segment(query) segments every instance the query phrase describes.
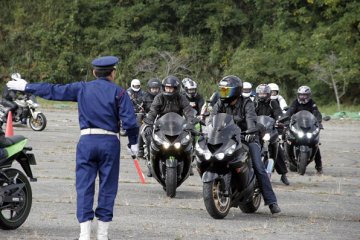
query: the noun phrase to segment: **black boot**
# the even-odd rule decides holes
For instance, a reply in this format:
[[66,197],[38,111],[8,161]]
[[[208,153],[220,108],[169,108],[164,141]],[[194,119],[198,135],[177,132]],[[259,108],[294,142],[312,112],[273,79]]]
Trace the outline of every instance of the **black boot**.
[[323,170],[321,166],[319,167],[315,167],[317,171],[318,176],[319,175],[322,175],[323,174]]
[[277,203],[272,203],[274,204],[270,204],[269,207],[270,210],[272,214],[276,214],[281,212],[281,210],[278,205]]
[[281,177],[281,181],[286,185],[290,185],[289,181],[286,175],[287,174],[282,174]]

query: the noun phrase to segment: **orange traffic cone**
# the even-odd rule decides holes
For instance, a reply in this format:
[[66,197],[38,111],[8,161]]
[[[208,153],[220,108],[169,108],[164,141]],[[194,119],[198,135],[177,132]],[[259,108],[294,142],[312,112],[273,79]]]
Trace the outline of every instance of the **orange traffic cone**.
[[14,134],[13,128],[12,117],[12,113],[10,110],[8,113],[6,128],[5,135],[7,137],[13,136]]

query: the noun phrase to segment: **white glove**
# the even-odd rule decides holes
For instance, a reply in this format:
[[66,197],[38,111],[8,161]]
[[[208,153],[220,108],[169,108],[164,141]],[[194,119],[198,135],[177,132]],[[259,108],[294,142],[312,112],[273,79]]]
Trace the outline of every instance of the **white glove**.
[[13,90],[24,91],[27,84],[27,81],[23,79],[19,78],[14,79],[16,80],[12,80],[10,81],[6,84],[8,88]]
[[138,144],[133,144],[135,145],[131,145],[129,149],[129,147],[127,147],[128,154],[130,154],[132,156],[137,156],[139,150],[138,148]]

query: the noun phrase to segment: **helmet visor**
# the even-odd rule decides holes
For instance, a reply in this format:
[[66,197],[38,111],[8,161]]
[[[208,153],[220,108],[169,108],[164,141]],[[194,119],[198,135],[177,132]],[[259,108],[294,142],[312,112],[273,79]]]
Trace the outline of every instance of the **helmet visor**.
[[219,86],[219,92],[220,98],[226,98],[233,97],[236,93],[236,87],[225,87],[221,86],[220,88]]

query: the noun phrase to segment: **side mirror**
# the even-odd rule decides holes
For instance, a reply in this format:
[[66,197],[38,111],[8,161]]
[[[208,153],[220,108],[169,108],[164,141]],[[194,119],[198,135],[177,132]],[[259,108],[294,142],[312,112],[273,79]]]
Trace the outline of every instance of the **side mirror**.
[[286,111],[289,109],[289,106],[285,106],[283,110]]
[[21,74],[19,73],[12,73],[11,75],[11,79],[16,80],[17,79],[21,79]]

